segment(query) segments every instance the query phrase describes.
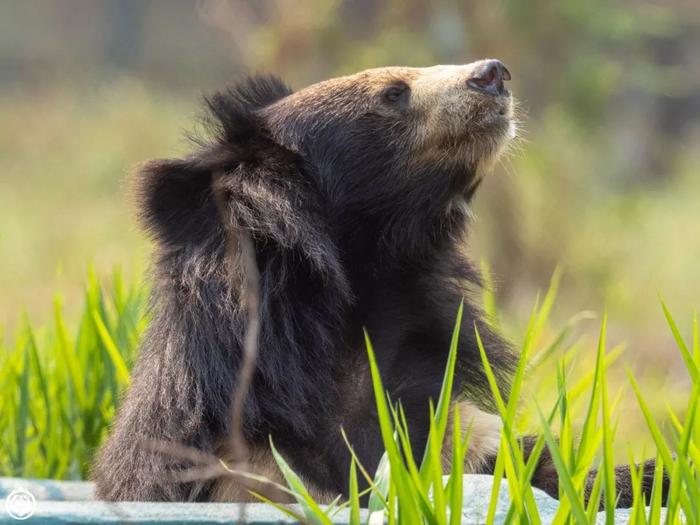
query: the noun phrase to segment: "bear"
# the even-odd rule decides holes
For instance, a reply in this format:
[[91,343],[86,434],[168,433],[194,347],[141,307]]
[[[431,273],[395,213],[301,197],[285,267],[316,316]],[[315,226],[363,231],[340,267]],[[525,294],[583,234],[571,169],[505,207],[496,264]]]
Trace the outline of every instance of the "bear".
[[[138,169],[135,182],[141,221],[156,245],[153,262],[152,319],[143,340],[129,387],[93,469],[97,497],[108,501],[248,501],[250,487],[237,476],[188,476],[194,459],[147,445],[156,440],[226,460],[236,455],[231,446],[231,402],[241,372],[249,312],[244,299],[246,266],[238,261],[247,242],[258,274],[258,355],[242,408],[241,428],[249,471],[284,483],[271,454],[270,439],[320,502],[347,495],[351,457],[343,432],[366,470],[375,470],[383,451],[364,340],[365,330],[372,342],[382,380],[392,400],[402,402],[414,451],[423,451],[429,429],[429,402],[439,395],[458,308],[463,304],[453,397],[471,437],[465,472],[492,473],[501,431],[475,336],[476,325],[502,392],[506,395],[517,358],[508,343],[492,329],[472,295],[482,282],[464,249],[472,197],[483,178],[516,134],[513,98],[506,85],[511,73],[499,60],[487,59],[467,64],[426,67],[383,67],[320,82],[295,92],[275,76],[251,76],[207,99],[209,137],[197,140],[193,152],[184,158],[150,161]],[[557,474],[546,450],[531,482],[556,497],[558,493]],[[628,466],[618,470],[619,505],[632,503]],[[645,491],[649,492],[653,462],[645,465]]]

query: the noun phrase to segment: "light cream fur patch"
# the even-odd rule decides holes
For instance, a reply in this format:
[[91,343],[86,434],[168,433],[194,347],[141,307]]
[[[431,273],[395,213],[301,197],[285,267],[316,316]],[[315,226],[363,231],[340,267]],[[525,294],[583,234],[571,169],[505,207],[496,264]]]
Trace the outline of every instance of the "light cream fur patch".
[[452,464],[452,423],[455,411],[455,405],[459,405],[460,427],[464,434],[471,432],[464,467],[465,473],[480,473],[489,461],[497,454],[500,444],[502,425],[500,417],[482,410],[470,402],[461,401],[453,403],[443,445],[442,456],[444,472],[449,472]]
[[[212,492],[211,501],[220,502],[259,502],[249,491],[255,491],[267,497],[273,501],[281,503],[294,503],[295,501],[290,495],[276,487],[273,483],[284,487],[288,486],[269,448],[257,447],[250,451],[247,471],[272,483],[259,482],[252,480],[242,480],[239,476],[231,475],[222,476],[216,480]],[[321,489],[305,478],[303,482],[316,502],[323,503],[329,503],[337,496]],[[231,459],[233,455],[229,444],[221,444],[219,455],[220,459],[229,465],[233,463]]]

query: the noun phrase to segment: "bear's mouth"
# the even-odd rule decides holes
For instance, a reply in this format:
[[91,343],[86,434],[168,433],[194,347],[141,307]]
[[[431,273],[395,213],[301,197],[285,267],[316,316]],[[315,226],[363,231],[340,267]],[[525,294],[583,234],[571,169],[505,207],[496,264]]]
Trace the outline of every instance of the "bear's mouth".
[[419,165],[440,166],[459,180],[460,194],[466,197],[471,197],[484,176],[476,174],[486,172],[493,168],[510,141],[515,137],[516,124],[513,115],[513,102],[510,94],[496,97],[474,94],[470,106],[466,107],[467,114],[460,117],[457,112],[444,114],[443,119],[444,126],[438,126],[433,136],[427,135],[427,140],[417,145],[412,160]]
[[[508,96],[499,97],[493,101],[493,108],[485,113],[487,114],[486,120],[493,120],[499,122],[504,121],[510,122],[513,117],[513,100],[509,93]],[[491,118],[488,117],[489,113]]]
[[445,137],[437,146],[446,154],[452,153],[456,160],[462,160],[478,164],[492,156],[495,150],[499,150],[504,144],[514,137],[515,123],[508,108],[498,108],[489,112],[481,118],[479,122],[469,120],[460,133],[450,137]]

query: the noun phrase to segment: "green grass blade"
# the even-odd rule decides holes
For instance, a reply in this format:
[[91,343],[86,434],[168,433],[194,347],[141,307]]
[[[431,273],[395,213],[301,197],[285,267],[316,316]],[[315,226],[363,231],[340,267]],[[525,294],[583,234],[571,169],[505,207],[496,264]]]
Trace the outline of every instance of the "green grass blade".
[[16,430],[15,434],[16,438],[16,453],[14,475],[23,475],[25,468],[25,454],[27,443],[27,434],[30,423],[30,401],[29,380],[30,376],[29,357],[27,353],[24,353],[23,365],[20,377],[20,395],[16,413],[15,424]]
[[100,314],[97,310],[92,310],[92,317],[98,332],[100,338],[115,368],[117,380],[120,384],[125,386],[129,384],[130,380],[129,375],[129,371],[126,364]]
[[350,515],[350,519],[349,521],[350,525],[360,525],[360,507],[358,487],[357,470],[356,464],[354,459],[352,459],[350,468],[349,491]]
[[57,339],[55,346],[61,357],[61,361],[65,364],[70,378],[72,391],[77,403],[79,409],[83,409],[86,405],[84,387],[81,383],[81,373],[78,358],[75,352],[71,351],[62,311],[60,301],[57,297],[54,302],[54,321]]
[[700,324],[698,320],[698,313],[694,311],[693,318],[692,329],[693,349],[693,353],[695,362],[697,367],[700,368]]
[[603,491],[604,475],[601,471],[598,471],[594,480],[589,497],[588,505],[586,511],[590,523],[595,523],[597,514],[598,514],[601,500],[601,496]]
[[588,525],[588,519],[577,492],[572,481],[571,476],[567,468],[564,460],[559,451],[556,441],[546,420],[538,406],[537,409],[543,434],[549,448],[552,459],[559,476],[559,483],[567,497],[568,502],[571,508],[577,523],[580,525]]
[[[371,476],[369,474],[359,460],[343,428],[341,428],[341,434],[351,455],[351,460],[354,461],[356,466],[367,482],[369,486],[370,494],[369,502],[370,509],[373,508],[373,504],[380,506],[374,510],[380,510],[382,507],[388,511],[388,506],[386,502],[389,478],[389,471],[387,467],[386,478],[382,478],[383,483],[385,480],[386,486],[379,487],[375,483],[375,479]],[[379,468],[382,464],[383,456],[379,464],[375,478],[377,478],[379,473]]]
[[270,445],[273,456],[289,487],[298,503],[304,512],[306,519],[312,523],[320,525],[332,525],[331,521],[319,506],[313,499],[302,481],[299,477],[291,468],[281,454],[277,451],[271,438],[270,439]]
[[30,366],[37,381],[39,393],[44,401],[45,419],[44,423],[47,430],[51,425],[51,415],[53,402],[56,400],[50,400],[51,393],[45,377],[38,351],[35,335],[33,330],[29,324],[27,324],[27,351],[30,356],[31,362]]
[[648,519],[648,523],[653,524],[661,523],[661,512],[663,504],[662,497],[662,486],[664,474],[664,464],[661,456],[657,455],[656,458],[654,472],[654,478],[652,492],[650,500]]
[[424,454],[420,470],[421,478],[425,484],[431,476],[431,472],[435,467],[432,463],[432,459],[431,450],[436,444],[432,442],[437,441],[437,446],[440,447],[444,441],[450,409],[452,402],[452,393],[461,324],[462,322],[464,305],[462,301],[458,308],[455,325],[451,340],[450,347],[435,415],[431,420],[431,430]]
[[295,520],[299,523],[305,523],[309,520],[306,520],[304,515],[293,511],[289,506],[286,506],[271,500],[264,496],[254,491],[250,491],[252,495],[261,501],[273,507],[279,511]]
[[658,425],[655,420],[649,407],[645,400],[637,383],[633,375],[628,370],[628,378],[636,395],[640,408],[660,454],[664,462],[668,467],[674,463],[672,454],[664,438]]
[[373,486],[377,488],[370,495],[368,506],[370,513],[384,510],[387,506],[387,500],[391,483],[390,477],[391,477],[390,465],[387,453],[385,452],[379,462],[373,481]]
[[700,373],[693,354],[689,349],[678,328],[671,314],[663,300],[660,297],[660,300],[665,317],[680,351],[685,364],[694,384],[700,383]]
[[378,419],[382,438],[391,471],[391,482],[396,486],[399,508],[399,512],[406,512],[406,518],[412,520],[419,516],[418,499],[409,482],[409,476],[406,471],[403,459],[394,436],[394,430],[392,426],[392,417],[388,407],[386,396],[382,383],[374,351],[368,335],[365,330],[365,340],[369,361]]
[[603,486],[605,503],[606,525],[614,525],[617,493],[616,494],[615,467],[612,446],[613,433],[612,435],[610,409],[608,393],[606,367],[604,363],[607,321],[607,314],[605,314],[602,321],[598,344],[597,362],[601,363],[600,370],[600,380],[599,385],[601,393],[600,397],[602,416],[603,438],[603,459],[604,479]]
[[463,499],[463,474],[466,446],[467,448],[471,435],[471,428],[468,429],[464,437],[462,436],[460,411],[459,404],[456,403],[453,414],[453,425],[451,438],[452,446],[451,467],[450,476],[447,493],[449,498],[448,505],[450,512],[450,525],[459,525],[461,522]]
[[500,490],[505,470],[504,461],[505,456],[507,453],[507,441],[502,437],[494,468],[491,493],[486,519],[486,523],[490,524],[494,523],[496,514]]

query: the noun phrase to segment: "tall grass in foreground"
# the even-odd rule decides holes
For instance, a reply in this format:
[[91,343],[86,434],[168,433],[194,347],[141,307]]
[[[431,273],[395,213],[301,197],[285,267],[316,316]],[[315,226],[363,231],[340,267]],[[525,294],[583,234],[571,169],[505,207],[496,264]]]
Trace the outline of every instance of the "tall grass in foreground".
[[[477,331],[482,360],[503,425],[503,429],[488,508],[483,509],[486,523],[494,523],[501,482],[505,477],[511,502],[504,522],[541,524],[542,520],[530,482],[544,447],[548,446],[559,477],[560,503],[552,524],[589,524],[603,519],[607,525],[615,522],[615,468],[612,447],[618,425],[614,412],[618,400],[610,396],[606,374],[611,355],[606,350],[606,318],[602,320],[594,370],[572,388],[567,381],[568,372],[566,351],[557,366],[557,399],[552,407],[536,407],[539,424],[533,431],[540,435],[531,455],[526,458],[517,431],[516,415],[526,373],[556,352],[564,339],[566,327],[550,346],[534,354],[536,344],[553,302],[555,285],[533,313],[527,329],[510,396],[505,399],[490,366]],[[275,451],[275,457],[302,512],[277,505],[283,511],[301,521],[329,525],[340,510],[349,509],[350,524],[368,523],[454,525],[461,523],[464,500],[462,480],[464,459],[469,447],[470,428],[463,428],[459,417],[452,418],[452,426],[448,429],[448,407],[452,392],[457,340],[462,311],[460,306],[440,396],[436,405],[430,404],[431,425],[423,454],[414,454],[408,437],[409,431],[400,402],[394,403],[383,388],[370,338],[366,342],[382,438],[386,451],[375,474],[371,477],[354,454],[349,477],[349,502],[336,502],[325,508],[317,504],[280,454]],[[684,419],[669,409],[673,425],[671,438],[665,438],[649,409],[644,395],[630,373],[629,378],[656,446],[655,456],[654,489],[648,501],[642,493],[642,474],[640,466],[631,469],[634,501],[629,520],[632,524],[679,523],[700,523],[700,406],[700,336],[696,314],[693,324],[692,343],[687,345],[667,307],[661,304],[693,382]],[[358,472],[368,481],[370,495],[368,512],[363,520],[359,509]],[[448,432],[453,442],[451,471],[443,476],[441,445]],[[580,431],[575,430],[572,408],[580,397],[586,413]],[[584,490],[588,473],[593,469],[597,470],[590,499],[586,502]],[[664,498],[661,491],[664,468],[670,474],[669,498]],[[604,518],[598,515],[601,500],[605,505]],[[629,457],[630,465],[647,458]],[[552,427],[559,428],[556,439]]]
[[91,272],[85,288],[85,305],[75,332],[67,329],[59,298],[55,300],[53,324],[37,331],[26,320],[11,346],[6,346],[0,337],[0,475],[63,479],[84,479],[87,475],[93,454],[100,443],[113,416],[119,394],[129,381],[129,372],[135,356],[138,339],[146,323],[144,308],[146,294],[144,289],[125,285],[119,272],[114,274],[109,291],[104,291]]
[[[27,321],[9,346],[0,340],[0,475],[82,480],[114,414],[119,394],[128,383],[138,341],[147,321],[145,315],[146,289],[126,285],[117,273],[105,292],[91,274],[85,289],[85,305],[75,332],[69,331],[57,299],[53,324],[36,331]],[[606,322],[603,318],[594,367],[574,381],[574,354],[581,349],[566,342],[575,318],[545,345],[540,344],[556,294],[557,275],[550,290],[533,311],[523,342],[510,396],[505,399],[490,369],[485,350],[481,348],[483,362],[504,427],[495,469],[490,502],[482,511],[488,524],[496,518],[496,502],[504,479],[511,502],[507,515],[507,523],[542,523],[530,481],[540,453],[549,445],[560,479],[560,504],[553,523],[593,523],[597,517],[597,504],[584,502],[583,493],[586,474],[591,468],[598,469],[592,502],[603,498],[609,510],[614,506],[612,446],[619,426],[615,411],[620,396],[608,389],[607,368],[619,354],[619,349],[606,350]],[[313,501],[300,478],[295,475],[278,452],[274,454],[300,507],[283,509],[302,521],[329,524],[338,511],[346,509],[354,525],[370,519],[387,519],[389,523],[453,525],[461,521],[463,460],[469,447],[470,429],[455,416],[448,425],[448,402],[452,394],[458,332],[455,328],[440,398],[431,407],[431,427],[425,451],[412,451],[402,406],[387,397],[378,372],[370,339],[366,340],[382,437],[386,452],[376,472],[371,474],[354,457],[348,480],[350,501],[323,506]],[[656,478],[660,480],[665,467],[671,478],[668,502],[656,490],[647,502],[641,496],[641,472],[632,471],[636,500],[630,517],[633,524],[660,523],[700,523],[700,388],[700,329],[695,315],[690,342],[684,340],[669,310],[662,308],[692,381],[686,410],[682,415],[668,409],[672,428],[661,430],[645,401],[646,395],[630,373],[629,380],[656,446],[647,455],[657,459]],[[528,408],[527,381],[539,366],[554,361],[556,399],[551,405]],[[452,470],[443,478],[440,446],[448,432],[452,439]],[[532,455],[526,459],[518,436],[525,433],[541,435]],[[369,484],[369,510],[361,513],[359,481],[363,477]],[[607,511],[606,521],[612,524],[612,510]],[[629,457],[631,464],[646,457]],[[493,301],[486,300],[487,308],[493,309]]]

